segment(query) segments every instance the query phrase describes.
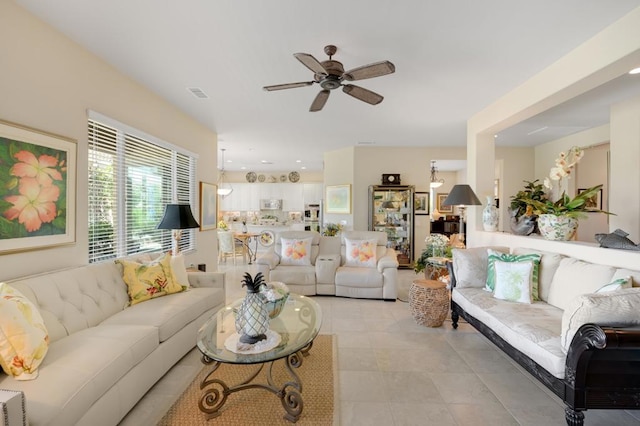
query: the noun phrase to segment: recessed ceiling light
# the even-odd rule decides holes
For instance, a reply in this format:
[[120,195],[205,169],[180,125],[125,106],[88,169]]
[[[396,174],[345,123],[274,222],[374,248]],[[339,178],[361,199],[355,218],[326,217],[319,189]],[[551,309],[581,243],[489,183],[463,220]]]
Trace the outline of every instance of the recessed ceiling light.
[[640,67],[636,67],[638,68],[635,68],[629,71],[629,74],[640,74]]
[[302,170],[306,170],[306,166],[302,166],[301,168]]
[[247,167],[243,166],[242,165],[241,170],[245,170],[246,168]]
[[266,160],[261,160],[262,165],[263,164],[268,164],[266,165],[270,164],[274,164],[270,161]]
[[300,163],[303,161],[299,160],[296,160],[296,163]]

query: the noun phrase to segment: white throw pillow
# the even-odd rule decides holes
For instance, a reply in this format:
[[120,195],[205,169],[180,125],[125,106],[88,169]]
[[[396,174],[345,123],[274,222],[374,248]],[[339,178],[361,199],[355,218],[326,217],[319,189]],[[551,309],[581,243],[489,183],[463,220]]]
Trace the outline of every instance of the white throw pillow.
[[454,274],[456,279],[456,287],[461,288],[470,287],[481,288],[485,287],[487,277],[488,257],[487,249],[489,248],[503,252],[508,252],[508,247],[476,247],[478,248],[460,249],[453,249],[452,252]]
[[345,265],[351,267],[375,267],[377,262],[376,250],[377,246],[377,239],[356,240],[352,240],[345,238],[345,244],[346,260]]
[[560,264],[553,278],[551,285],[547,302],[552,305],[565,311],[570,302],[578,296],[584,294],[593,293],[601,287],[605,283],[609,283],[614,275],[615,268],[608,266],[590,263],[573,258],[566,258],[561,260]]
[[172,256],[170,264],[178,284],[180,284],[185,291],[189,289],[189,285],[188,274],[184,262],[184,257],[181,253],[175,256]]
[[640,325],[640,288],[629,288],[611,292],[585,294],[577,297],[570,302],[562,317],[561,345],[563,352],[567,353],[575,334],[582,325],[590,323],[605,326],[616,326],[620,327]]
[[512,262],[495,260],[494,264],[495,270],[495,282],[494,297],[500,299],[514,302],[530,304],[532,299],[532,289],[534,262],[533,260]]
[[281,238],[281,259],[280,263],[283,265],[292,266],[311,266],[311,248],[312,238],[295,239]]
[[538,295],[538,299],[547,302],[551,285],[554,275],[560,264],[561,260],[567,257],[557,253],[536,250],[528,248],[519,248],[517,247],[512,250],[512,254],[519,255],[529,253],[533,253],[540,254],[541,256],[539,272]]

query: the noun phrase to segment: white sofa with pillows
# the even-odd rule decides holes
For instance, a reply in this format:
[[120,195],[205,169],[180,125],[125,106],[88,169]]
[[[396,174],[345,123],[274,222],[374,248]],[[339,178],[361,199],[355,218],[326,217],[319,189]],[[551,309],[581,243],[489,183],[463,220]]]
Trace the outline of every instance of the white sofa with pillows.
[[187,272],[181,257],[143,255],[133,259],[123,259],[117,263],[109,261],[12,280],[0,285],[0,356],[4,373],[0,373],[0,389],[23,392],[26,398],[27,419],[30,425],[116,425],[158,380],[179,360],[195,346],[197,329],[225,303],[225,277],[223,273]]
[[591,263],[554,253],[520,248],[509,249],[505,247],[480,247],[463,250],[454,249],[452,266],[452,321],[455,329],[460,316],[484,334],[566,402],[566,418],[569,425],[583,425],[583,411],[589,408],[639,408],[640,380],[640,290],[640,271],[619,268]]
[[367,231],[346,231],[339,237],[322,236],[316,231],[284,231],[276,235],[275,244],[255,262],[267,281],[282,281],[294,292],[305,295],[332,295],[356,298],[367,298],[395,300],[397,295],[397,272],[398,264],[396,251],[387,247],[387,236],[385,232]]

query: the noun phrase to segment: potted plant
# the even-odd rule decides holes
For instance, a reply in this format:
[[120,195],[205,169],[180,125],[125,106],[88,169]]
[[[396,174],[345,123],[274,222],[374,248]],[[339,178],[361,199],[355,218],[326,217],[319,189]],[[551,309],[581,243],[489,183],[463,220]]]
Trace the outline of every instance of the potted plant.
[[341,224],[327,223],[324,228],[324,229],[322,233],[323,236],[336,236],[341,232],[343,228]]
[[448,237],[442,234],[434,234],[430,234],[425,240],[426,247],[418,258],[414,261],[414,270],[416,273],[420,273],[426,269],[427,259],[431,257],[451,257],[451,248]]
[[[603,185],[596,185],[571,198],[563,190],[561,195],[553,202],[553,196],[548,196],[545,200],[526,199],[521,200],[533,208],[533,212],[538,215],[538,226],[543,237],[550,240],[567,241],[574,237],[578,224],[578,219],[586,216],[585,212],[599,212],[607,214],[612,213],[598,209],[587,208],[587,201],[597,194]],[[584,152],[581,148],[574,146],[566,152],[561,152],[559,156],[555,161],[555,166],[551,168],[549,176],[544,179],[544,187],[553,192],[559,192],[562,185],[563,179],[569,179],[573,169],[583,156]]]
[[537,179],[533,181],[525,181],[524,189],[517,192],[516,196],[511,196],[511,202],[508,209],[510,217],[510,226],[511,232],[517,235],[527,235],[538,232],[537,221],[537,216],[533,214],[533,207],[527,202],[533,200],[543,202],[547,200],[547,196],[544,189],[544,185]]

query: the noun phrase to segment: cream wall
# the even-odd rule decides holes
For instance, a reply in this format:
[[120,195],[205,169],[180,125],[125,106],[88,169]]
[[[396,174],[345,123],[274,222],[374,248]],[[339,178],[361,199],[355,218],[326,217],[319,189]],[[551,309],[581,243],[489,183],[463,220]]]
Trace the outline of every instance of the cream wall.
[[[604,83],[640,65],[640,7],[633,11],[526,82],[469,119],[468,124],[468,175],[470,183],[481,189],[488,189],[489,183],[486,178],[495,166],[485,155],[495,147],[492,135],[501,130]],[[611,189],[610,208],[614,211],[618,208],[627,210],[631,218],[628,229],[634,228],[636,241],[640,209],[638,185],[640,181],[637,164],[640,157],[640,116],[635,102],[626,102],[611,108]],[[529,247],[569,254],[594,262],[632,268],[637,267],[638,253],[619,250],[602,249],[593,244],[571,242],[565,243],[546,241],[536,237],[520,237],[509,234],[481,232],[481,216],[474,212],[472,223],[476,226],[470,226],[471,246],[494,244]],[[613,216],[611,220],[610,229],[617,227]],[[619,197],[632,192],[631,198]]]
[[338,185],[351,185],[351,192],[352,196],[351,205],[351,214],[330,214],[326,213],[326,195],[325,198],[325,203],[324,224],[330,223],[343,224],[345,230],[354,229],[354,223],[353,219],[354,215],[354,207],[361,197],[354,198],[354,190],[355,186],[354,182],[357,172],[354,166],[355,149],[351,147],[339,150],[326,152],[324,154],[324,163],[325,167],[324,174],[325,195],[327,186]]
[[[12,2],[0,1],[0,76],[0,119],[75,139],[77,143],[77,176],[76,243],[68,246],[0,256],[0,280],[55,269],[88,263],[87,222],[87,110],[94,110],[171,143],[199,154],[197,180],[216,182],[217,169],[203,166],[209,162],[216,163],[217,138],[215,134],[143,87],[136,83]],[[207,263],[209,270],[215,270],[217,253],[215,232],[196,232],[198,251],[187,258],[187,263]]]

